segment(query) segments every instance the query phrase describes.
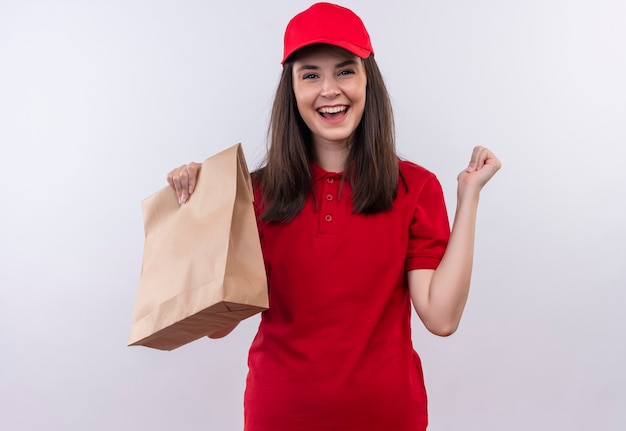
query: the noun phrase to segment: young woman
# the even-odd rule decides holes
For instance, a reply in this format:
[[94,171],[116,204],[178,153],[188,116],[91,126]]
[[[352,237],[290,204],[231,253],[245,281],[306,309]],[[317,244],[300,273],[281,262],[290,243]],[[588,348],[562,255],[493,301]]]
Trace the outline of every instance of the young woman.
[[[245,426],[247,431],[346,430],[374,430],[415,431],[427,429],[426,397],[420,360],[412,345],[410,325],[411,303],[428,330],[444,337],[456,331],[468,295],[472,266],[476,214],[480,191],[500,167],[498,159],[486,148],[475,147],[468,167],[459,174],[456,215],[451,233],[440,184],[432,173],[410,162],[399,160],[395,151],[393,120],[389,97],[376,62],[368,34],[360,19],[350,10],[327,3],[319,3],[294,17],[286,28],[283,70],[272,111],[270,144],[264,166],[252,175],[259,231],[269,283],[270,309],[264,312],[249,354],[249,369],[245,399]],[[199,164],[191,163],[170,171],[168,179],[183,204],[193,192]],[[216,338],[230,332],[211,334]]]

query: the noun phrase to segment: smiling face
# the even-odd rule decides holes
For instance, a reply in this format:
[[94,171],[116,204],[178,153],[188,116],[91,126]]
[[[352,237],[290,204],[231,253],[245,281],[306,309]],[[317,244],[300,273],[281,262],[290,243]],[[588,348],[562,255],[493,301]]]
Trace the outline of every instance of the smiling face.
[[307,50],[296,57],[293,68],[293,88],[299,113],[311,132],[314,147],[318,152],[323,148],[348,149],[348,139],[360,123],[364,109],[366,97],[366,73],[361,59],[345,50],[326,46],[320,46]]

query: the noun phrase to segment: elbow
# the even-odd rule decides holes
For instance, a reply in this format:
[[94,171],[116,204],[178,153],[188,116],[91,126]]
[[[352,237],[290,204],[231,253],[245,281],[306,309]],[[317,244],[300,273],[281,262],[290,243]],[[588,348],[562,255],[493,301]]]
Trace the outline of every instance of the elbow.
[[231,333],[236,327],[238,324],[237,322],[236,324],[228,327],[219,329],[207,335],[208,338],[215,339],[219,339],[224,337]]
[[437,324],[427,325],[427,329],[433,334],[442,337],[448,337],[455,333],[458,328],[458,322],[444,322]]

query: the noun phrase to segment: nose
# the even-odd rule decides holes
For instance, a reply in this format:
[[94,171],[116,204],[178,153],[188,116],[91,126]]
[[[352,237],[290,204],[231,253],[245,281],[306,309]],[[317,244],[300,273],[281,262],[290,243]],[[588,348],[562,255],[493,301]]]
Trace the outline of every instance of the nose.
[[331,98],[337,97],[341,92],[337,84],[336,80],[330,78],[326,78],[323,82],[321,94],[322,97]]

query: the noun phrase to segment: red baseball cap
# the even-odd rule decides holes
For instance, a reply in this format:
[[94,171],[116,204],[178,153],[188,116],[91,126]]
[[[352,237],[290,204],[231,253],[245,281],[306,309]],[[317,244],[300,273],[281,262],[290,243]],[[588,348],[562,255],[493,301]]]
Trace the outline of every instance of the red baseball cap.
[[323,2],[314,4],[309,8],[293,17],[288,24],[284,36],[284,54],[282,64],[297,50],[306,46],[319,43],[337,46],[345,49],[359,57],[366,58],[374,54],[369,35],[361,19],[349,9],[333,4]]

